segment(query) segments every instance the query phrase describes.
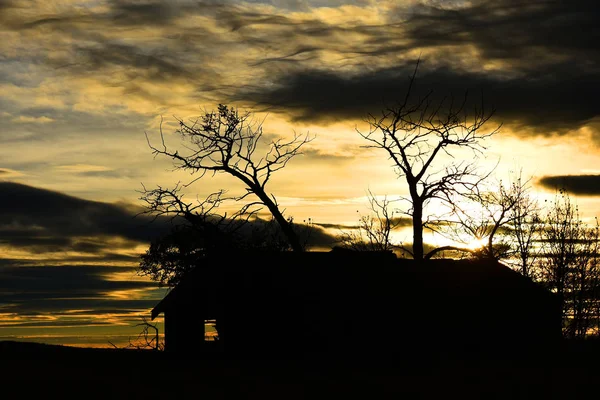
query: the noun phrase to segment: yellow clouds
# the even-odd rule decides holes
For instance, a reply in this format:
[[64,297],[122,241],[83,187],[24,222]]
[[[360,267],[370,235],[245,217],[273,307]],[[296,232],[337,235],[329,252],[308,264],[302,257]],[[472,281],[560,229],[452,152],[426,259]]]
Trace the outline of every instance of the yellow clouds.
[[0,180],[7,179],[12,179],[24,176],[24,174],[18,171],[6,168],[0,168]]
[[125,290],[118,290],[106,292],[104,295],[110,298],[113,298],[119,300],[137,300],[147,298],[146,291],[147,293],[147,289],[129,289]]
[[62,241],[55,237],[40,234],[36,238],[39,243],[34,243],[23,246],[17,247],[12,243],[0,243],[0,249],[4,258],[18,260],[20,265],[35,266],[58,266],[66,264],[72,265],[86,265],[119,266],[136,267],[139,263],[139,256],[148,248],[147,244],[125,240],[118,237],[79,237]]
[[[31,183],[95,198],[136,201],[135,191],[141,181],[149,186],[191,180],[189,175],[169,172],[169,160],[152,159],[144,135],[145,130],[156,144],[161,116],[165,135],[173,149],[181,145],[175,133],[176,117],[184,119],[197,116],[221,102],[255,111],[259,119],[267,115],[264,135],[269,138],[308,132],[317,138],[270,183],[272,192],[285,197],[360,197],[368,187],[379,193],[397,194],[402,190],[385,156],[367,152],[354,128],[364,131],[363,117],[402,97],[417,56],[423,60],[418,81],[419,95],[432,88],[439,96],[483,93],[490,107],[497,107],[499,120],[521,137],[584,134],[597,141],[599,136],[592,121],[599,108],[583,98],[595,98],[595,89],[584,82],[595,82],[596,51],[584,51],[589,41],[570,28],[580,17],[585,27],[590,22],[577,13],[558,19],[561,36],[539,23],[541,15],[558,15],[559,10],[551,3],[520,9],[510,0],[502,0],[496,7],[482,0],[468,2],[409,1],[253,2],[156,1],[80,1],[40,2],[28,7],[5,7],[2,23],[8,39],[0,44],[0,51],[7,61],[0,68],[6,78],[1,98],[8,133],[19,144],[4,143],[0,155],[8,164],[2,167],[27,173]],[[219,176],[193,188],[202,196],[222,188],[244,189]],[[536,146],[511,144],[490,149],[510,157]],[[26,138],[28,151],[18,153]],[[537,29],[523,29],[528,21]],[[584,167],[581,160],[573,160],[574,165]]]
[[53,122],[54,122],[54,119],[44,116],[37,117],[19,116],[20,117],[13,118],[12,121],[18,123],[26,123],[45,124]]
[[80,164],[74,164],[70,165],[61,165],[54,167],[60,171],[83,172],[91,172],[106,171],[110,171],[110,168],[103,166],[98,165]]

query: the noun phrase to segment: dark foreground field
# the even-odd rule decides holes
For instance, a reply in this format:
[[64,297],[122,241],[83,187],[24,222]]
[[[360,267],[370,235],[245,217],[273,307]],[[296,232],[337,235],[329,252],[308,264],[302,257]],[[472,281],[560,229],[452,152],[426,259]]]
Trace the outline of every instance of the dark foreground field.
[[328,398],[377,399],[383,398],[406,399],[560,399],[597,398],[600,394],[600,360],[597,342],[567,344],[550,354],[526,358],[504,355],[489,357],[428,356],[417,358],[399,356],[392,361],[380,362],[376,359],[339,361],[322,359],[287,360],[227,359],[221,357],[176,359],[160,352],[110,349],[86,349],[7,341],[0,343],[0,393],[5,399],[32,398],[124,399],[186,399],[190,398],[223,399],[302,399]]

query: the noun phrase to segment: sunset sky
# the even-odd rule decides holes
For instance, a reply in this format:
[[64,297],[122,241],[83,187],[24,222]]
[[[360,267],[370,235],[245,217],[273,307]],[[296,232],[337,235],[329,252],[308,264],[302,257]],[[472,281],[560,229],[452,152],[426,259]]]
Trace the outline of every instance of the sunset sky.
[[[435,95],[474,96],[496,112],[488,128],[502,124],[500,132],[484,143],[488,148],[479,164],[484,171],[496,166],[497,179],[504,179],[517,169],[532,180],[534,192],[543,199],[551,197],[558,186],[568,188],[586,219],[600,214],[600,51],[599,8],[595,1],[444,0],[357,1],[317,0],[211,1],[193,0],[0,0],[0,338],[80,345],[109,346],[108,340],[121,345],[141,331],[136,325],[167,291],[136,274],[136,267],[150,240],[168,229],[168,221],[134,217],[141,209],[141,187],[169,186],[191,180],[188,174],[172,171],[171,161],[152,155],[145,137],[157,144],[161,117],[167,143],[175,149],[182,145],[175,131],[178,120],[198,116],[222,103],[255,113],[257,120],[264,119],[265,138],[290,137],[296,132],[316,137],[285,169],[275,174],[267,189],[296,222],[311,218],[320,234],[314,236],[324,247],[367,211],[366,192],[393,197],[407,193],[383,152],[364,148],[365,117],[402,98],[418,58],[417,91],[434,90]],[[206,177],[187,189],[188,198],[203,197],[221,188],[237,193],[244,188],[227,176]],[[410,234],[398,233],[398,240],[410,241]]]

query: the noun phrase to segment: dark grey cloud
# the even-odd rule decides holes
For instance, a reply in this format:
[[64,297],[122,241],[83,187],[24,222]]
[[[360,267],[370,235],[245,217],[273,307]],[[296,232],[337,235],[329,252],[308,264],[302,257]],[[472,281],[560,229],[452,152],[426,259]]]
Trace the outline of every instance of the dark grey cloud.
[[177,2],[155,1],[133,2],[129,0],[109,0],[110,16],[117,24],[134,25],[143,25],[150,24],[157,25],[166,24],[175,18],[181,15],[184,10],[177,6]]
[[316,225],[326,229],[337,229],[342,230],[357,229],[356,225],[337,224],[327,223],[314,222],[314,225]]
[[[346,0],[248,0],[249,3],[258,3],[271,5],[280,9],[298,11],[308,11],[312,8],[325,7],[333,8],[345,5],[369,5],[369,0],[354,0],[350,1]],[[233,2],[234,0],[228,0]]]
[[[600,16],[600,7],[588,0],[574,1],[527,2],[512,0],[492,1],[483,0],[463,4],[460,8],[426,5],[409,8],[402,6],[389,15],[389,25],[362,25],[342,28],[319,21],[311,21],[295,24],[288,20],[286,33],[292,50],[281,55],[256,61],[257,65],[286,61],[285,65],[272,69],[272,79],[265,85],[243,89],[233,97],[266,109],[288,113],[297,121],[319,121],[323,122],[362,118],[368,113],[376,113],[383,107],[402,98],[415,60],[397,61],[394,67],[380,67],[368,61],[370,57],[394,56],[412,49],[433,49],[434,53],[421,64],[418,80],[422,93],[430,89],[441,95],[461,96],[468,89],[475,98],[482,92],[488,108],[496,107],[498,120],[540,134],[562,133],[581,127],[600,114],[596,93],[600,87],[600,59],[596,50],[600,32],[596,23]],[[333,50],[354,60],[356,68],[346,69],[308,67],[304,62],[309,58],[295,58],[296,54],[313,53],[326,49]],[[328,48],[325,40],[318,46],[306,46],[300,39],[311,30],[331,39],[344,29],[362,35],[367,39],[357,44],[349,43],[342,48],[336,41]],[[478,70],[462,68],[465,46],[473,46],[478,49],[481,63],[498,61],[504,63],[500,70]]]
[[[15,9],[8,18],[0,18],[0,26],[16,31],[33,30],[46,30],[38,33],[44,37],[49,34],[56,39],[36,52],[36,64],[46,64],[56,73],[62,73],[66,76],[91,76],[108,85],[122,87],[126,94],[136,93],[147,98],[154,97],[144,86],[149,82],[162,82],[180,79],[193,84],[199,77],[205,82],[216,82],[218,77],[214,69],[206,67],[208,55],[204,50],[220,40],[217,33],[208,31],[202,26],[191,28],[175,27],[177,16],[193,16],[199,14],[213,16],[221,7],[217,2],[173,1],[141,1],[111,0],[104,12],[92,11],[83,7],[54,14],[25,14]],[[141,28],[159,28],[170,26],[174,30],[165,36],[157,32],[153,40],[122,40],[115,32],[123,31],[126,36],[129,29]],[[31,59],[31,54],[20,54],[16,60]],[[188,40],[188,30],[192,38]]]
[[18,247],[28,247],[37,252],[44,252],[56,250],[65,250],[73,245],[71,239],[67,237],[60,237],[48,236],[47,232],[36,231],[32,229],[15,229],[9,226],[10,227],[0,228],[0,243],[10,243],[11,246]]
[[[349,230],[356,229],[360,226],[356,225],[335,224],[327,223],[321,223],[315,222],[314,224],[324,228],[343,230]],[[395,217],[390,219],[391,226],[396,227],[394,228],[411,227],[412,225],[412,220],[408,218],[404,217]]]
[[[199,11],[203,2],[199,1],[178,2],[161,0],[150,1],[126,0],[108,0],[106,11],[100,12],[91,12],[82,7],[64,10],[61,14],[50,14],[46,13],[36,16],[30,13],[26,18],[19,13],[14,13],[11,20],[5,19],[4,24],[13,29],[31,29],[46,25],[64,29],[79,24],[96,24],[100,23],[131,26],[150,25],[163,25],[168,23],[187,12]],[[11,8],[25,8],[23,4],[19,5],[15,0],[0,0],[0,7]]]
[[118,25],[145,26],[162,26],[172,24],[178,19],[185,19],[195,15],[212,16],[224,9],[237,8],[237,0],[108,0],[108,10],[106,14],[101,14],[97,16],[100,19],[111,21]]
[[399,87],[404,88],[407,84],[399,79],[399,71],[395,68],[381,71],[352,74],[327,70],[308,69],[293,71],[277,78],[273,86],[255,88],[239,94],[239,99],[248,102],[253,103],[255,107],[270,110],[290,113],[297,121],[329,121],[351,119],[364,117],[367,112],[380,108],[387,101],[391,101],[398,91]]
[[412,219],[404,217],[392,217],[394,218],[390,218],[391,225],[397,227],[412,227]]
[[237,9],[233,7],[221,8],[215,17],[232,31],[238,31],[254,25],[274,25],[279,27],[294,26],[303,26],[295,22],[294,20],[282,15],[264,13]]
[[[83,252],[85,256],[64,256],[63,260],[67,262],[84,261],[95,255],[102,261],[115,261],[138,262],[137,256],[120,254],[118,250],[132,249],[137,243],[147,243],[162,236],[171,230],[173,226],[181,221],[168,218],[156,218],[145,214],[139,215],[143,208],[127,204],[115,204],[92,201],[78,198],[57,192],[33,187],[17,183],[0,181],[0,242],[15,247],[25,248],[38,253],[64,251]],[[309,244],[318,247],[330,247],[335,239],[317,226],[298,224],[300,233]],[[243,235],[251,235],[255,232],[265,230],[267,220],[257,220],[247,224],[240,232]],[[118,243],[112,240],[116,236],[126,240]]]
[[[52,326],[56,328],[64,327],[83,326],[107,326],[112,324],[108,321],[86,320],[73,321],[72,317],[71,320],[59,321],[52,321]],[[48,327],[49,323],[46,321],[33,321],[29,322],[18,322],[10,326],[15,327],[25,328],[26,327]],[[28,317],[35,317],[35,315],[25,315]]]
[[56,298],[68,297],[97,297],[104,293],[115,290],[122,290],[139,288],[156,287],[156,283],[150,282],[133,280],[127,281],[119,281],[107,280],[106,276],[113,273],[130,273],[132,278],[136,276],[136,267],[89,265],[76,266],[70,265],[52,266],[19,267],[4,266],[0,268],[0,282],[1,292],[6,293],[11,292],[28,296],[36,294],[55,293]]
[[111,262],[137,262],[139,257],[131,255],[118,253],[119,250],[129,250],[140,241],[135,240],[115,242],[111,236],[99,236],[91,237],[69,236],[69,233],[52,231],[52,229],[40,229],[40,226],[18,226],[14,223],[10,225],[0,225],[0,243],[9,245],[12,247],[26,249],[30,252],[37,254],[63,252],[86,253],[82,255],[69,255],[65,254],[60,258],[66,262],[90,262],[94,261]]
[[301,237],[305,243],[308,243],[311,248],[324,249],[328,249],[333,247],[338,241],[337,237],[328,233],[324,230],[314,226],[305,226],[300,229],[301,233]]
[[[30,267],[4,266],[0,267],[0,304],[4,305],[3,312],[15,312],[21,315],[31,315],[50,312],[62,312],[75,309],[79,310],[84,309],[93,310],[92,314],[100,314],[102,309],[109,313],[114,310],[121,311],[146,309],[154,306],[159,299],[164,295],[164,290],[158,290],[158,284],[154,282],[134,280],[137,270],[133,267],[111,267],[96,265],[87,265],[75,266],[66,265],[62,266],[48,266]],[[109,292],[131,290],[133,289],[157,289],[156,293],[141,299],[120,299],[109,296]],[[131,273],[131,279],[113,280],[108,280],[107,275],[118,272]]]
[[99,243],[80,241],[81,237],[117,236],[137,242],[148,242],[170,229],[170,224],[167,220],[159,219],[153,222],[148,216],[143,215],[137,216],[130,210],[118,205],[81,199],[53,191],[33,187],[13,182],[0,182],[0,240],[12,245],[35,245],[58,249],[68,246],[81,250],[85,248],[92,249]]
[[[131,265],[131,263],[136,263],[140,260],[138,255],[133,255],[114,253],[106,250],[109,249],[114,249],[115,247],[111,241],[105,245],[101,247],[103,249],[102,253],[86,253],[84,256],[66,255],[60,259],[66,263],[72,262],[74,263],[93,262],[127,263],[127,265]],[[73,250],[77,250],[77,244],[74,244]]]
[[134,68],[129,75],[132,79],[136,77],[151,81],[164,81],[179,78],[193,78],[192,74],[186,69],[184,61],[180,57],[174,56],[173,51],[166,48],[155,48],[145,49],[139,46],[106,41],[98,41],[95,45],[76,47],[76,65],[80,67],[82,73],[86,70],[104,70],[112,66],[123,68]]
[[14,7],[15,5],[13,0],[0,0],[0,10],[2,10]]
[[597,43],[600,39],[600,30],[597,23],[600,17],[600,8],[595,0],[563,0],[541,1],[511,0],[476,0],[457,8],[444,7],[442,2],[423,4],[410,10],[400,9],[389,18],[402,17],[406,18],[404,26],[409,37],[421,48],[465,44],[476,46],[486,59],[513,59],[520,63],[525,60],[534,62],[533,68],[548,55],[577,57],[572,60],[584,63],[590,60],[598,61]]
[[[44,28],[73,44],[62,48],[44,60],[56,69],[69,74],[95,75],[99,79],[103,72],[110,74],[113,67],[128,77],[123,81],[110,83],[125,87],[128,93],[135,91],[150,97],[150,93],[144,92],[143,80],[162,81],[180,78],[198,86],[198,90],[204,92],[218,90],[225,94],[235,90],[220,75],[220,70],[209,67],[220,55],[233,51],[244,51],[238,45],[248,45],[267,54],[284,53],[262,59],[250,60],[241,52],[239,62],[254,65],[281,60],[293,61],[299,55],[309,55],[304,60],[317,58],[319,51],[325,48],[332,37],[354,29],[335,25],[318,19],[298,20],[286,16],[285,8],[300,6],[287,2],[278,2],[279,11],[268,13],[258,11],[247,4],[241,5],[234,1],[181,1],[175,2],[163,0],[144,1],[111,0],[105,12],[85,12],[83,8],[54,15],[30,15],[26,17],[17,12],[3,22],[8,29],[21,30]],[[131,40],[126,43],[110,34],[129,27],[127,25],[151,28],[168,26],[169,30],[163,35],[158,33],[151,41]],[[201,24],[193,27],[178,24],[177,19],[197,16],[212,19],[217,26],[227,28],[229,32],[224,34]],[[303,44],[305,38],[318,38],[322,43],[311,46]],[[302,8],[309,7],[303,1]]]
[[[94,298],[87,298],[74,295],[70,297],[62,298],[58,298],[58,293],[51,292],[14,295],[7,294],[0,296],[1,301],[7,301],[8,306],[2,312],[13,312],[25,317],[29,316],[66,313],[70,310],[90,309],[94,311],[88,313],[90,318],[81,318],[91,324],[91,319],[92,315],[107,315],[115,313],[123,314],[125,313],[145,311],[152,308],[163,298],[166,293],[157,288],[153,298],[132,300],[134,299],[118,299],[107,296]],[[46,326],[50,325],[54,327],[54,322],[47,322]]]
[[[600,88],[600,73],[585,72],[571,65],[563,64],[553,65],[519,77],[508,78],[491,74],[455,70],[448,67],[428,68],[426,59],[422,61],[412,94],[414,100],[432,90],[437,102],[447,95],[461,100],[467,92],[472,106],[482,101],[488,109],[496,108],[496,117],[504,123],[530,127],[538,133],[561,133],[583,126],[593,118],[600,115],[600,104],[594,95]],[[377,115],[384,107],[402,100],[408,86],[408,78],[414,69],[416,61],[401,66],[351,74],[336,71],[307,69],[294,71],[277,78],[274,86],[252,89],[240,95],[241,99],[264,109],[290,113],[296,121],[320,121],[327,122],[350,119],[362,119],[369,113]]]
[[[19,14],[10,19],[12,29],[36,29],[42,25],[56,34],[82,39],[68,42],[58,56],[47,57],[47,62],[66,74],[83,74],[122,88],[125,95],[133,93],[161,104],[165,101],[148,90],[148,82],[183,82],[196,90],[192,98],[223,102],[243,102],[261,109],[289,114],[297,121],[334,121],[360,119],[401,98],[415,63],[407,54],[413,50],[427,50],[418,78],[419,93],[433,88],[440,95],[452,94],[459,97],[468,89],[475,98],[482,92],[488,108],[496,107],[498,120],[520,129],[521,133],[561,134],[588,124],[600,115],[596,93],[600,87],[599,54],[596,50],[600,32],[596,27],[600,9],[592,0],[529,2],[518,0],[479,0],[454,4],[435,2],[417,5],[400,5],[388,15],[386,23],[375,25],[343,23],[318,19],[295,19],[287,10],[342,4],[307,1],[257,1],[275,6],[268,12],[249,3],[206,1],[177,1],[156,0],[140,1],[111,0],[105,12],[95,13],[81,11],[19,20]],[[151,40],[123,40],[109,33],[138,27],[167,28]],[[200,14],[228,32],[215,31],[210,24],[191,27],[178,22]],[[239,65],[250,67],[235,69],[240,76],[235,76],[226,66],[238,54]],[[344,60],[334,65],[325,60],[337,59]],[[251,59],[246,54],[263,54]]]
[[537,183],[544,188],[552,190],[558,190],[563,189],[570,193],[577,195],[592,196],[600,196],[600,175],[558,175],[556,176],[545,176],[539,179]]

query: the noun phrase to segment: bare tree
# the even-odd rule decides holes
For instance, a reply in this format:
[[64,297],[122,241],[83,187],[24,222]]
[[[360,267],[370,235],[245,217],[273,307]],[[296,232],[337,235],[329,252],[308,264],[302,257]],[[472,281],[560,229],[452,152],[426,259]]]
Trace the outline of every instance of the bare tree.
[[[466,245],[475,241],[480,243],[480,247],[472,249],[472,254],[478,257],[498,260],[511,257],[515,251],[519,253],[522,262],[530,262],[527,258],[531,256],[531,247],[535,226],[524,226],[535,213],[535,202],[529,197],[530,179],[523,181],[522,172],[506,185],[502,180],[492,184],[485,182],[472,186],[468,192],[463,193],[463,201],[454,201],[450,203],[452,209],[451,214],[453,218],[440,226],[447,229],[451,238]],[[515,237],[515,243],[513,243],[513,233]],[[526,269],[527,264],[521,266]]]
[[599,240],[600,234],[597,220],[595,226],[590,227],[580,219],[577,205],[572,201],[566,191],[560,190],[547,213],[542,236],[544,246],[541,267],[542,278],[548,287],[559,296],[563,314],[563,330],[566,337],[585,337],[597,318],[598,304],[598,291],[600,280],[600,269],[598,263]]
[[522,187],[520,175],[517,183],[524,191],[512,208],[509,212],[511,244],[514,250],[513,255],[513,259],[518,259],[516,266],[522,275],[537,280],[536,273],[534,266],[538,257],[539,251],[535,246],[539,243],[542,225],[542,219],[540,215],[541,210],[537,200],[530,195],[529,190],[529,185]]
[[578,212],[567,193],[561,190],[557,196],[554,202],[547,212],[545,219],[545,224],[543,232],[544,250],[544,259],[541,265],[542,269],[543,279],[550,289],[558,295],[564,315],[566,314],[566,300],[569,283],[569,270],[575,260],[577,251],[577,240],[580,236],[581,222],[578,217]]
[[410,208],[406,213],[412,219],[413,239],[412,251],[406,250],[415,259],[425,259],[434,254],[424,254],[423,241],[423,231],[432,221],[424,212],[429,202],[434,199],[447,202],[466,187],[470,189],[483,178],[477,173],[475,161],[453,161],[441,167],[435,167],[435,161],[439,161],[440,155],[445,154],[452,157],[452,150],[461,148],[471,150],[476,158],[484,151],[483,140],[493,135],[499,130],[499,126],[486,132],[481,131],[493,115],[493,111],[487,113],[482,104],[474,109],[472,116],[467,110],[467,95],[457,104],[451,96],[435,103],[431,91],[424,96],[413,101],[411,96],[419,62],[410,78],[405,98],[395,106],[385,108],[380,116],[368,115],[369,131],[365,133],[359,131],[360,135],[372,144],[364,147],[382,149],[387,153],[399,177],[404,179],[408,187]]
[[[181,150],[172,151],[167,148],[162,130],[162,122],[160,131],[161,143],[159,147],[152,145],[146,134],[148,144],[155,156],[159,155],[171,158],[176,168],[187,171],[196,176],[188,185],[210,174],[225,173],[245,184],[246,193],[229,198],[244,204],[236,215],[256,213],[259,208],[266,207],[280,227],[293,251],[303,251],[303,247],[293,227],[293,220],[284,216],[274,195],[268,192],[266,186],[273,173],[285,167],[291,158],[299,154],[301,147],[312,140],[308,135],[304,136],[295,135],[291,140],[285,141],[281,139],[273,141],[266,152],[260,156],[256,152],[263,135],[262,121],[255,122],[250,113],[240,114],[237,110],[221,104],[217,111],[207,112],[200,118],[187,122],[179,119],[179,127],[177,131],[190,145]],[[148,209],[160,213],[174,213],[189,218],[196,218],[189,205],[180,201],[180,194],[178,190],[168,190],[160,187],[151,191],[144,190]],[[222,191],[218,200],[223,202]]]
[[588,335],[590,330],[598,324],[598,316],[597,311],[599,299],[598,296],[598,290],[600,287],[600,269],[598,252],[600,248],[599,243],[600,233],[597,219],[595,226],[591,227],[586,225],[581,233],[582,236],[580,240],[579,250],[574,264],[570,281],[570,323],[568,324],[567,335],[571,337],[584,338]]
[[162,285],[175,286],[187,272],[195,267],[207,254],[225,250],[229,251],[243,245],[241,235],[236,235],[249,219],[255,216],[255,212],[249,211],[244,207],[230,216],[226,214],[222,215],[217,212],[219,207],[223,200],[223,191],[216,192],[209,195],[202,201],[198,200],[188,201],[181,191],[181,186],[178,182],[173,189],[160,187],[150,190],[144,188],[141,199],[145,204],[146,208],[141,214],[153,215],[154,219],[161,217],[170,217],[174,227],[164,235],[152,241],[147,251],[141,255],[138,274],[148,276]]
[[[164,340],[161,340],[157,325],[149,323],[146,318],[142,316],[142,322],[134,325],[144,327],[135,340],[129,338],[127,346],[120,348],[125,349],[129,349],[144,350],[149,349],[157,351],[164,351]],[[115,349],[119,349],[119,347],[110,341],[109,342]]]
[[359,219],[359,223],[356,231],[350,231],[342,232],[339,238],[341,247],[359,251],[392,251],[400,247],[401,243],[394,243],[391,236],[393,230],[403,225],[404,221],[402,218],[393,216],[398,212],[391,208],[393,201],[385,197],[379,200],[373,193],[368,191],[369,207],[371,211],[371,215],[361,215]]

